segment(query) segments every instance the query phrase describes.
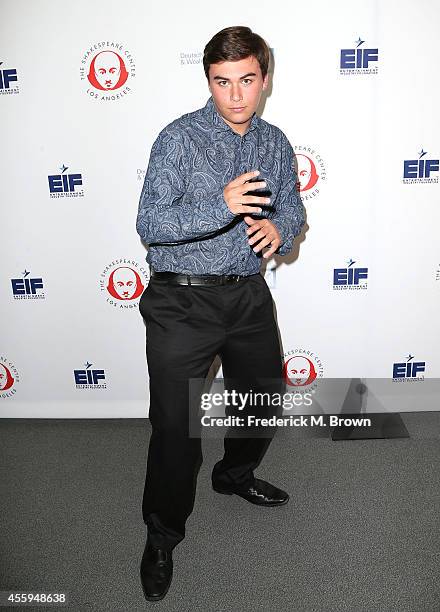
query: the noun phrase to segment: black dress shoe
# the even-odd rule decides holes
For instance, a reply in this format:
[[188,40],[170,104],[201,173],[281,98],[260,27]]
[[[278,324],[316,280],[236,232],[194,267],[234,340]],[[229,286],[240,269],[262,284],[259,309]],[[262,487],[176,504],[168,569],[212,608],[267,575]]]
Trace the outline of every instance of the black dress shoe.
[[289,499],[288,493],[278,488],[263,480],[255,479],[254,485],[244,490],[236,488],[228,488],[218,487],[213,484],[213,488],[216,492],[224,494],[235,494],[250,502],[251,503],[262,506],[279,506],[287,503]]
[[141,563],[140,572],[141,582],[145,598],[149,601],[156,601],[164,598],[168,590],[171,583],[173,571],[172,551],[163,550],[163,549],[152,548],[147,540]]

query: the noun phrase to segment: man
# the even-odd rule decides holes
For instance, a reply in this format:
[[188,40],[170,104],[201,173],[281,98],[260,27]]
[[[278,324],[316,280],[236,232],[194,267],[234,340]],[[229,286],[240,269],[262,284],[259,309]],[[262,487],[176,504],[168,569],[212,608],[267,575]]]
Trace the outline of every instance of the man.
[[[292,148],[282,131],[259,118],[255,113],[263,92],[268,86],[269,49],[263,39],[246,27],[231,27],[218,32],[205,47],[203,62],[211,96],[204,108],[182,116],[164,128],[153,145],[141,195],[136,227],[143,241],[149,244],[147,259],[151,269],[151,279],[140,301],[140,310],[147,327],[147,358],[150,381],[150,420],[152,428],[143,501],[143,518],[147,528],[147,540],[141,564],[141,579],[145,597],[150,601],[165,597],[172,578],[172,549],[184,538],[186,521],[193,508],[197,471],[201,461],[201,439],[188,435],[190,404],[189,382],[193,379],[205,379],[215,355],[220,354],[226,386],[264,389],[265,380],[282,380],[282,361],[270,290],[259,273],[263,257],[288,254],[304,222],[304,210],[297,191]],[[270,442],[270,437],[237,437],[226,435],[224,442],[224,457],[213,467],[212,486],[218,493],[235,494],[254,504],[272,506],[286,503],[289,497],[286,492],[254,476],[253,471],[260,462]],[[258,178],[252,185],[246,182]]]
[[93,59],[90,65],[88,77],[90,83],[98,89],[105,90],[114,90],[119,88],[126,82],[128,75],[124,62],[121,56],[112,51],[100,51]]

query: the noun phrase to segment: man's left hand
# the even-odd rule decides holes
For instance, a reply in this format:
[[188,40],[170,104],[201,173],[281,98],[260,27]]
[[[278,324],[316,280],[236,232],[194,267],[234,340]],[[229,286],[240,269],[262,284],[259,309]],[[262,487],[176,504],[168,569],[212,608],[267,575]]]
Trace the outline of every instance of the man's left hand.
[[246,233],[251,237],[248,241],[249,245],[253,245],[257,242],[259,243],[252,249],[257,253],[270,244],[269,250],[264,253],[263,257],[267,259],[278,249],[281,243],[281,238],[277,228],[269,219],[263,219],[257,220],[248,215],[244,216],[244,220],[250,227],[247,228]]

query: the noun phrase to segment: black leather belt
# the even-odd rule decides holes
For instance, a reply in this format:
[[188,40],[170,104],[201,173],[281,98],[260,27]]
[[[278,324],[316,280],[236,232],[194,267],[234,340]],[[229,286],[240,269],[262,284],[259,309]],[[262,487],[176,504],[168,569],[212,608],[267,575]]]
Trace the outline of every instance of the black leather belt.
[[172,284],[193,286],[210,285],[223,285],[231,283],[236,283],[250,276],[232,275],[189,275],[171,272],[157,272],[151,269],[151,278],[155,280],[162,281]]

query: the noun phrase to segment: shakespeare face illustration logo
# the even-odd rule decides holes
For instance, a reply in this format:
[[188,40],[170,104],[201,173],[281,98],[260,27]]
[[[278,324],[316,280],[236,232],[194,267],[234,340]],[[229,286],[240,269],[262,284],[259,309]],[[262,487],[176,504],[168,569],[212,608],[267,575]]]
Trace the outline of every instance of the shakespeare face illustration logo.
[[93,59],[90,65],[88,77],[89,82],[96,88],[102,90],[113,90],[118,89],[124,85],[128,77],[128,73],[123,60],[120,55],[112,51],[100,51]]
[[13,384],[14,382],[14,378],[13,378],[11,373],[7,367],[2,363],[0,363],[0,389],[1,391],[5,391],[9,389]]
[[316,371],[313,362],[307,358],[299,355],[290,358],[284,365],[284,377],[287,383],[291,386],[304,386],[308,385],[316,379]]
[[303,154],[298,153],[296,156],[298,168],[298,181],[297,185],[300,192],[303,192],[313,188],[316,184],[319,178],[314,161],[309,157]]
[[110,294],[114,297],[120,300],[132,300],[137,298],[144,291],[144,286],[138,273],[130,267],[119,267],[112,271],[107,288]]

